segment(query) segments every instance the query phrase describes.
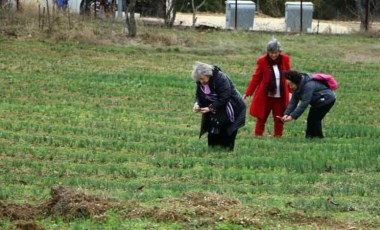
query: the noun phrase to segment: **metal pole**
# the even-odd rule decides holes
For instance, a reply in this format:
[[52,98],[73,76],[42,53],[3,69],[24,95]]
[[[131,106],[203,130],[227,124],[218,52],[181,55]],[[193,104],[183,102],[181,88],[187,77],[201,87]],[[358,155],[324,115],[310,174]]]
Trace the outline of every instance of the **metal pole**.
[[237,17],[238,19],[237,14],[238,10],[237,9],[238,4],[237,3],[238,0],[235,0],[235,26],[234,24],[235,28],[236,31],[237,27]]
[[256,11],[259,12],[260,12],[260,0],[257,0],[257,4]]
[[[121,19],[122,17],[123,2],[122,0],[117,0],[117,17]],[[126,12],[125,12],[126,14],[128,13]]]
[[369,0],[366,0],[366,6],[365,21],[365,31],[368,31],[369,27]]
[[303,26],[303,0],[301,0],[300,3],[300,33],[304,32],[303,31],[302,26],[303,28],[302,24]]

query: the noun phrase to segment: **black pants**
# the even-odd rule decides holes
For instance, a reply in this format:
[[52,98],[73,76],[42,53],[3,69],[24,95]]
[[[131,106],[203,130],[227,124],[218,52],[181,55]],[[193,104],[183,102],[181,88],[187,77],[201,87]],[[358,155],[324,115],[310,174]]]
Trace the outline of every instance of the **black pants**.
[[322,121],[325,116],[330,110],[333,106],[335,102],[335,99],[334,101],[321,107],[315,108],[311,107],[309,111],[307,119],[306,138],[323,138],[322,125]]
[[215,147],[219,146],[220,147],[225,148],[231,151],[234,149],[235,141],[237,134],[238,131],[236,130],[230,135],[228,135],[224,132],[219,133],[221,134],[213,134],[209,132],[208,135],[208,146],[211,147]]

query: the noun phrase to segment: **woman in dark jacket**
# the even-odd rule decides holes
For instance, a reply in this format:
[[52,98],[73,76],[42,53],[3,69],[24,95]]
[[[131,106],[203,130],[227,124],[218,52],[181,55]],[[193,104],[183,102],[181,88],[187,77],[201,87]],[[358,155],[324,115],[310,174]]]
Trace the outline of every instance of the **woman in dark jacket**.
[[219,67],[199,62],[196,63],[193,67],[192,77],[196,82],[196,101],[193,108],[194,112],[202,114],[202,119],[200,133],[200,137],[207,132],[208,134],[208,144],[210,147],[219,146],[232,150],[234,149],[235,141],[237,135],[238,129],[245,125],[246,106],[240,94],[230,79]]
[[288,122],[298,118],[305,110],[309,105],[311,106],[308,115],[307,119],[306,138],[323,138],[322,125],[322,120],[334,105],[336,99],[335,94],[328,86],[322,82],[313,79],[310,75],[294,71],[289,71],[284,74],[289,86],[293,91],[292,98],[287,108],[284,113],[285,115],[280,119],[284,122]]

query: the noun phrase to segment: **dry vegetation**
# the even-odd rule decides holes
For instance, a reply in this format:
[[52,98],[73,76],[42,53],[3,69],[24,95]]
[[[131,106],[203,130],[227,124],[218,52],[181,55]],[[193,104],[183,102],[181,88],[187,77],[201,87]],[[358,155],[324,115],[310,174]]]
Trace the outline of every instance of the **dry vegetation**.
[[56,42],[73,42],[91,44],[110,44],[114,43],[119,44],[128,44],[129,41],[120,22],[118,23],[110,19],[109,20],[93,19],[89,17],[68,15],[65,11],[55,11],[55,13],[49,16],[39,13],[39,10],[32,7],[32,6],[27,10],[23,10],[23,12],[13,13],[7,11],[3,13],[3,18],[1,21],[1,33],[5,35],[24,40],[32,39]]
[[25,40],[31,39],[44,41],[57,42],[70,42],[87,44],[106,45],[114,44],[119,45],[149,44],[166,45],[191,46],[199,42],[195,39],[184,40],[168,33],[158,33],[150,28],[160,26],[160,24],[147,24],[142,20],[138,20],[138,36],[134,38],[129,38],[125,22],[111,17],[101,18],[94,18],[93,16],[73,15],[63,11],[54,10],[50,15],[43,13],[35,6],[24,6],[22,12],[16,12],[13,10],[0,10],[0,33],[8,37]]
[[372,227],[353,223],[336,220],[326,217],[313,217],[309,216],[305,213],[297,211],[289,213],[286,213],[276,208],[269,210],[264,210],[259,207],[249,206],[244,206],[237,200],[233,199],[214,193],[195,192],[191,193],[186,193],[178,198],[166,198],[161,200],[160,206],[148,207],[142,206],[138,200],[121,200],[113,199],[103,196],[88,195],[84,190],[61,186],[56,186],[51,188],[51,198],[34,205],[29,203],[19,204],[11,204],[4,201],[0,201],[0,218],[7,218],[12,221],[13,225],[19,229],[37,230],[43,228],[37,224],[37,219],[57,217],[67,222],[74,219],[81,218],[87,218],[97,221],[103,221],[107,218],[105,213],[111,210],[125,213],[124,215],[126,219],[140,218],[144,218],[160,222],[175,222],[180,223],[190,229],[199,227],[214,228],[217,222],[226,222],[231,223],[245,227],[261,229],[264,220],[269,220],[280,222],[292,223],[296,226],[324,226],[330,229],[354,229]]
[[[43,229],[34,222],[42,217],[59,217],[66,221],[69,221],[76,218],[90,218],[96,220],[101,220],[106,211],[122,206],[121,202],[105,197],[100,196],[88,195],[83,191],[79,189],[74,189],[61,186],[58,186],[51,188],[51,198],[36,205],[28,204],[10,204],[4,201],[0,201],[0,208],[2,211],[0,214],[0,218],[9,218],[19,229],[21,224],[23,229]],[[124,202],[124,207],[128,206]]]

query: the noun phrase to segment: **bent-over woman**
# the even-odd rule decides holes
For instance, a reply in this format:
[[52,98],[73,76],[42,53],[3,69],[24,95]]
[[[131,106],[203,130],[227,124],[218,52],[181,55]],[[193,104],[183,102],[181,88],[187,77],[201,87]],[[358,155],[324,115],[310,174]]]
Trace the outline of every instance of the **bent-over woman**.
[[336,99],[335,94],[328,86],[320,81],[315,80],[308,74],[302,73],[293,70],[285,72],[285,77],[287,80],[289,86],[293,91],[292,97],[288,106],[284,113],[285,115],[280,118],[284,123],[299,118],[310,104],[310,108],[307,119],[306,138],[323,138],[322,125],[322,120],[334,105]]
[[208,132],[208,146],[211,147],[219,146],[233,151],[235,144],[235,140],[239,129],[245,125],[246,107],[242,97],[231,80],[219,67],[197,61],[193,67],[192,76],[196,83],[196,101],[193,108],[193,112],[202,114],[202,120],[199,138],[205,133]]

